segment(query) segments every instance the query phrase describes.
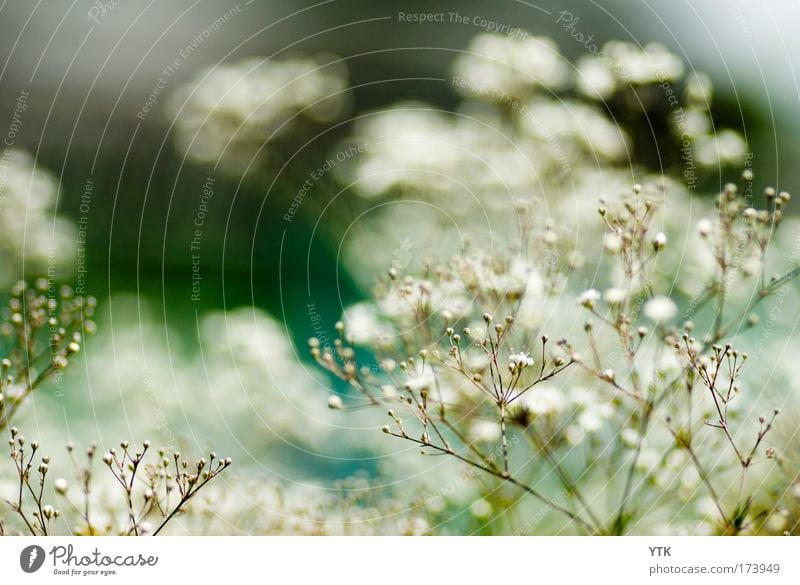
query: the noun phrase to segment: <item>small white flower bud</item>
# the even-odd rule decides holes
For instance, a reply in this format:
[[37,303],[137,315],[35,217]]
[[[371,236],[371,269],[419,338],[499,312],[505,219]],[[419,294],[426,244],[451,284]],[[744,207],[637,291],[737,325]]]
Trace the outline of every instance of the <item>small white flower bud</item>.
[[601,296],[599,292],[595,289],[588,289],[581,294],[578,298],[578,304],[583,306],[587,308],[593,308],[596,302],[600,300]]
[[644,307],[644,313],[647,318],[658,324],[663,323],[672,319],[676,316],[678,311],[676,305],[669,297],[661,296],[656,296],[647,301]]
[[697,224],[697,230],[700,236],[705,238],[709,236],[713,229],[713,225],[711,221],[705,218],[700,220]]
[[67,494],[68,488],[68,483],[66,479],[62,478],[57,478],[54,482],[54,489],[58,494],[63,495]]

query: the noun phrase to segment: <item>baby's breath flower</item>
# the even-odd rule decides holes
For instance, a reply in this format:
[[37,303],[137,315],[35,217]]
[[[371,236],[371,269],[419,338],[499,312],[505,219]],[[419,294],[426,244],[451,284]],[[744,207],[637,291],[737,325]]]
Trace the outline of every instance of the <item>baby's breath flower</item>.
[[592,288],[584,291],[578,298],[577,303],[582,306],[589,308],[593,308],[595,306],[596,302],[600,300],[601,296],[598,290]]
[[672,320],[677,314],[677,307],[671,299],[665,296],[656,296],[647,301],[644,307],[644,313],[646,317],[655,323],[659,324]]
[[604,249],[611,253],[615,253],[619,252],[622,248],[623,243],[621,238],[617,234],[613,233],[606,233],[603,240]]
[[68,483],[66,479],[62,478],[57,478],[54,482],[54,488],[57,493],[61,495],[65,495],[68,490]]
[[697,224],[697,230],[700,236],[705,238],[709,236],[713,230],[713,223],[708,219],[704,218],[699,220]]
[[565,410],[569,405],[568,401],[563,392],[559,389],[551,386],[539,385],[526,394],[522,398],[524,406],[532,413],[539,416],[551,415],[559,413]]
[[606,290],[603,295],[605,302],[611,305],[618,305],[624,302],[627,297],[627,291],[624,289],[616,287],[613,287]]
[[524,352],[509,355],[509,369],[513,372],[519,371],[534,364],[534,360],[528,353]]
[[636,447],[640,438],[640,434],[636,430],[629,427],[625,427],[621,432],[620,437],[627,446],[632,448]]
[[490,503],[485,499],[481,498],[473,503],[470,508],[471,513],[477,518],[482,519],[486,519],[490,517],[492,513],[492,507]]
[[613,369],[606,369],[601,372],[600,377],[605,380],[611,382],[615,381],[615,373]]

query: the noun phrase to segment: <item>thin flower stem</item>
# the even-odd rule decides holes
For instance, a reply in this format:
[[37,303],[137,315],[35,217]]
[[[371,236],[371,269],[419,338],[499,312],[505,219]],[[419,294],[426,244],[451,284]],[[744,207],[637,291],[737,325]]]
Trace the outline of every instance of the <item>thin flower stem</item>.
[[509,476],[509,458],[507,437],[506,424],[506,404],[502,399],[498,405],[500,410],[500,422],[501,438],[503,461],[503,472],[505,476]]
[[389,434],[398,438],[405,439],[418,444],[429,447],[441,452],[452,456],[473,467],[483,471],[516,486],[552,508],[562,513],[581,526],[591,534],[596,534],[600,531],[591,524],[570,510],[560,505],[543,494],[513,477],[509,475],[505,475],[502,471],[498,471],[461,455],[454,451],[434,444],[427,444],[410,436],[396,433],[390,431]]
[[570,493],[574,494],[589,518],[597,527],[603,524],[594,513],[575,482],[563,468],[551,451],[546,443],[536,434],[535,430],[531,429],[530,438],[537,450],[543,454],[545,458],[556,473],[564,488]]

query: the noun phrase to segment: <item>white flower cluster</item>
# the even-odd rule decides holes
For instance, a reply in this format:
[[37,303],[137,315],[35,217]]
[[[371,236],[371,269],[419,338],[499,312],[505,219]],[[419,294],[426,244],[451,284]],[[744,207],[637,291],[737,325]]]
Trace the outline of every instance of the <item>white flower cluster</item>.
[[170,96],[170,107],[176,129],[175,139],[180,150],[195,161],[206,163],[221,161],[231,170],[242,171],[267,143],[284,139],[297,134],[302,122],[327,122],[339,115],[348,100],[346,69],[331,57],[293,57],[273,60],[251,59],[232,65],[222,65],[200,73],[197,78]]
[[577,61],[576,84],[579,90],[588,97],[595,99],[608,99],[617,91],[629,85],[646,85],[677,81],[684,74],[684,66],[679,57],[669,52],[667,48],[657,43],[652,43],[642,47],[633,43],[622,41],[609,41],[596,54],[584,56]]
[[[454,85],[465,98],[452,114],[423,103],[405,102],[369,114],[356,123],[349,141],[371,144],[367,151],[334,169],[338,177],[354,193],[366,199],[392,197],[393,206],[374,210],[349,229],[343,255],[352,272],[363,282],[386,265],[401,241],[410,241],[414,249],[407,255],[419,260],[419,251],[437,250],[437,255],[460,252],[466,238],[501,245],[520,237],[519,209],[532,207],[557,225],[585,256],[597,225],[593,220],[598,197],[619,202],[628,191],[633,173],[647,187],[644,195],[658,202],[661,232],[685,225],[687,208],[693,219],[712,210],[691,196],[702,170],[743,163],[747,148],[738,132],[714,127],[709,111],[713,92],[709,78],[700,72],[686,75],[681,60],[659,44],[640,46],[624,42],[609,42],[599,52],[578,59],[575,72],[550,40],[534,37],[514,38],[482,33],[454,63]],[[628,120],[663,117],[687,176],[643,175]],[[702,254],[688,259],[701,271],[710,256]],[[680,250],[668,247],[664,258],[675,259]],[[623,117],[615,108],[634,108]],[[625,92],[636,92],[637,99],[627,99]],[[370,249],[369,259],[359,252]],[[577,84],[577,96],[569,89]]]
[[[591,500],[619,497],[620,485],[599,469],[623,469],[645,488],[635,496],[649,498],[661,512],[637,519],[631,526],[609,528],[600,518],[581,525],[588,531],[659,531],[661,514],[673,514],[669,533],[744,533],[758,530],[755,511],[743,526],[732,525],[731,502],[715,498],[708,510],[706,468],[697,459],[740,458],[738,469],[751,467],[737,446],[755,439],[752,458],[777,459],[777,448],[761,445],[776,417],[758,417],[760,427],[725,434],[716,431],[740,426],[739,418],[727,420],[729,403],[739,412],[741,385],[753,387],[743,410],[752,410],[762,397],[764,381],[743,367],[749,355],[722,341],[759,324],[752,304],[771,297],[787,309],[798,304],[775,291],[794,273],[785,260],[792,250],[792,240],[772,239],[791,195],[771,189],[764,190],[765,207],[751,207],[751,201],[729,183],[716,198],[717,215],[710,216],[710,204],[690,200],[697,210],[673,209],[672,182],[636,184],[623,196],[601,199],[593,214],[605,233],[582,246],[585,263],[553,261],[574,256],[559,249],[565,239],[553,222],[525,223],[524,238],[501,249],[468,250],[444,262],[427,261],[421,269],[424,279],[394,268],[379,281],[375,303],[369,306],[369,321],[393,330],[393,336],[357,335],[342,325],[341,365],[332,358],[320,360],[329,371],[350,382],[375,404],[387,403],[392,423],[383,432],[415,443],[425,452],[451,454],[454,447],[430,421],[434,420],[476,449],[495,449],[484,471],[501,478],[529,472],[529,464],[550,468],[569,486],[569,467],[575,465]],[[348,363],[357,350],[346,343],[361,341],[380,364],[392,363],[372,377],[361,377]],[[742,480],[719,464],[709,463],[714,473],[713,483],[721,489]],[[767,532],[791,522],[791,513],[769,508]],[[773,394],[780,404],[789,399],[784,389],[796,385],[796,374],[788,366],[785,388]],[[774,255],[786,277],[765,280]],[[459,304],[446,305],[436,291],[458,291]],[[782,343],[793,331],[771,322],[770,329]],[[622,520],[629,503],[624,498],[616,512]],[[472,503],[482,515],[487,508],[480,498]],[[746,489],[760,490],[752,473]],[[707,421],[705,432],[696,431],[698,419]],[[545,331],[560,333],[553,343]],[[413,411],[404,421],[401,408]]]
[[0,285],[6,285],[22,276],[23,263],[28,274],[44,274],[51,266],[57,279],[72,275],[75,249],[75,228],[71,223],[59,216],[54,208],[59,197],[59,185],[55,177],[38,166],[30,155],[20,149],[6,149],[0,157],[0,247],[4,250],[0,257]]
[[355,125],[355,137],[361,143],[371,144],[366,153],[337,168],[340,177],[345,181],[355,181],[356,192],[363,197],[380,197],[393,190],[408,191],[412,195],[458,200],[472,208],[478,205],[492,203],[482,197],[486,191],[498,189],[507,194],[529,189],[540,174],[540,165],[531,162],[539,159],[540,149],[536,141],[523,139],[512,127],[499,128],[484,118],[484,112],[476,111],[455,115],[443,112],[426,104],[408,102],[398,104],[364,118]]
[[535,88],[554,89],[563,89],[571,83],[570,65],[560,53],[556,44],[550,38],[527,35],[516,37],[488,33],[484,33],[475,37],[462,55],[455,61],[454,72],[459,80],[459,86],[466,88],[466,92],[482,95],[489,99],[519,98],[527,95]]
[[508,359],[509,365],[509,370],[512,372],[518,372],[534,364],[534,359],[526,352],[522,352],[515,354],[510,354]]

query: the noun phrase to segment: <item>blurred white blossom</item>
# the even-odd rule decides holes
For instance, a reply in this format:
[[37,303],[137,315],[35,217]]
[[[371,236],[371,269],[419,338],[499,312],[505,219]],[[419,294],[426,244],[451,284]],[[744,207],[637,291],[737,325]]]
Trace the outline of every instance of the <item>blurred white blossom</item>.
[[235,172],[242,172],[262,148],[270,149],[269,143],[289,138],[298,133],[302,124],[328,122],[336,118],[348,102],[346,69],[332,56],[299,56],[280,59],[250,59],[234,64],[223,64],[200,73],[195,80],[182,87],[170,96],[170,109],[175,125],[175,138],[178,148],[193,160],[204,163],[224,162],[225,168]]
[[4,149],[0,161],[0,246],[4,252],[0,256],[0,284],[6,285],[26,274],[38,276],[52,272],[52,277],[62,279],[72,274],[74,269],[75,239],[76,230],[73,224],[58,214],[54,206],[58,203],[60,189],[57,179],[49,172],[41,168],[29,154],[19,149]]

